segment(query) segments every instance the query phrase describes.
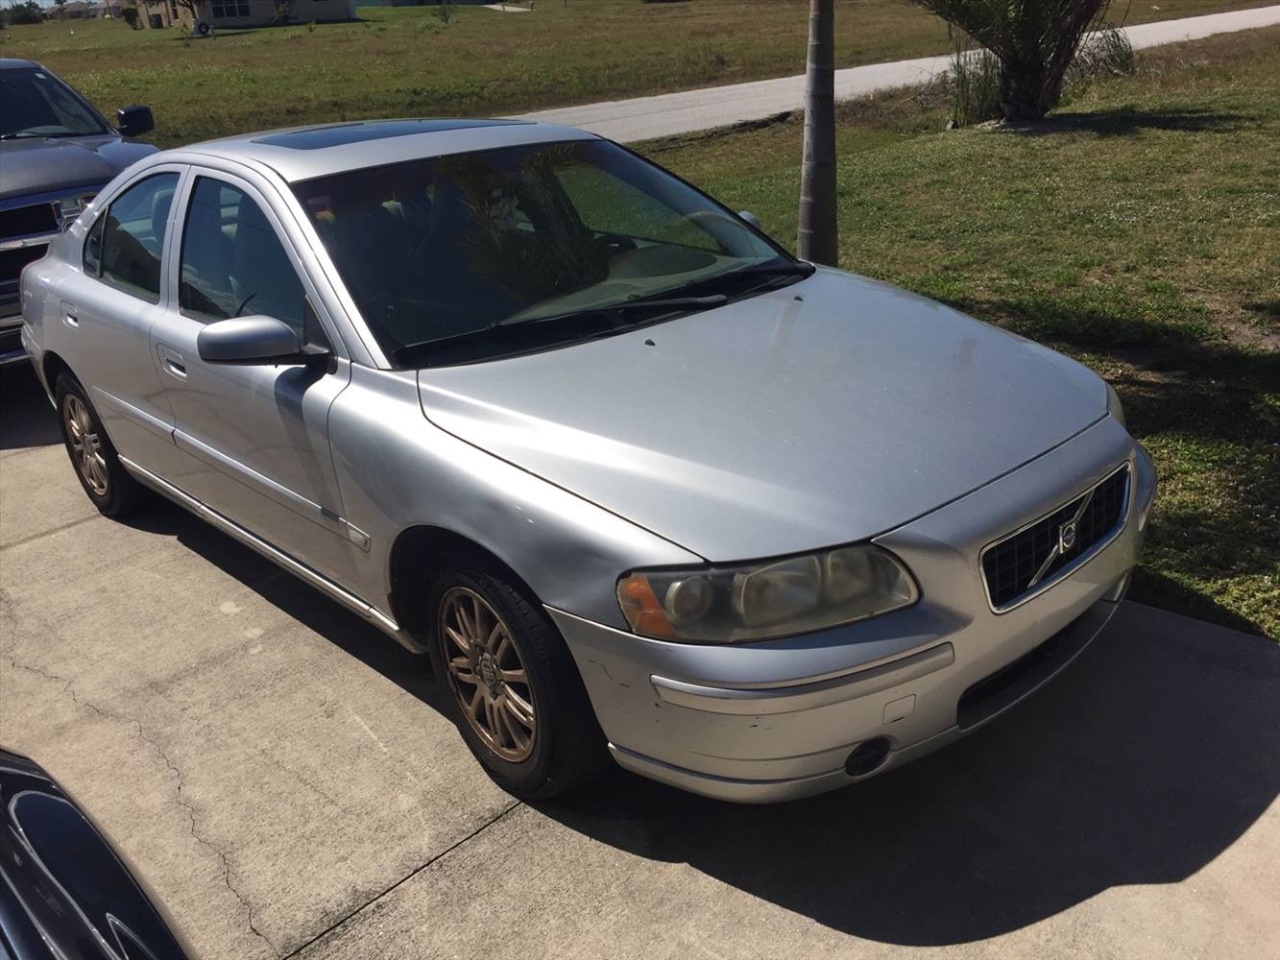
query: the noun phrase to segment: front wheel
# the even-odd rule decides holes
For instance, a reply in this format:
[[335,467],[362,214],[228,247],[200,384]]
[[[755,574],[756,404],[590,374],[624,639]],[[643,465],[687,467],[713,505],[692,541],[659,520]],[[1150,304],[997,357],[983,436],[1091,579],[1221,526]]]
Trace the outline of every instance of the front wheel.
[[468,746],[492,778],[509,793],[526,800],[545,799],[567,793],[596,775],[608,763],[604,740],[568,649],[545,613],[503,577],[482,564],[468,564],[445,573],[432,590],[434,630],[430,651],[435,672],[447,689],[454,720]]

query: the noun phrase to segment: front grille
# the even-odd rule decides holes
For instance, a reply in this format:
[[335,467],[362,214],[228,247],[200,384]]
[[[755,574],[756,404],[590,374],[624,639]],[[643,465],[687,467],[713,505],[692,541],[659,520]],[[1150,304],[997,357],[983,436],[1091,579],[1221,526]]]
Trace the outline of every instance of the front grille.
[[57,232],[59,228],[59,220],[53,204],[47,202],[0,211],[0,240]]
[[[998,611],[1006,608],[1033,591],[1048,584],[1067,568],[1092,553],[1110,538],[1122,523],[1127,502],[1130,476],[1126,465],[1060,508],[987,548],[982,555],[981,561],[990,604]],[[1074,522],[1074,537],[1068,528]]]

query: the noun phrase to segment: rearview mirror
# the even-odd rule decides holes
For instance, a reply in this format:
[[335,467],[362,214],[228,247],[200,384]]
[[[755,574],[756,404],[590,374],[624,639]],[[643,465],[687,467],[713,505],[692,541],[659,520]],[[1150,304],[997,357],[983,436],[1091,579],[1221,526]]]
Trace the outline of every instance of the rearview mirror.
[[149,107],[144,105],[134,105],[121,108],[117,112],[117,127],[122,136],[130,138],[138,137],[150,132],[154,129],[154,121],[152,113]]
[[280,320],[267,316],[250,316],[216,321],[202,328],[197,336],[197,349],[201,360],[210,363],[255,365],[306,364],[318,358],[328,356],[328,351],[322,348],[304,347],[296,331]]
[[760,222],[756,216],[752,212],[743,210],[737,213],[738,217],[749,225],[757,230],[762,230]]

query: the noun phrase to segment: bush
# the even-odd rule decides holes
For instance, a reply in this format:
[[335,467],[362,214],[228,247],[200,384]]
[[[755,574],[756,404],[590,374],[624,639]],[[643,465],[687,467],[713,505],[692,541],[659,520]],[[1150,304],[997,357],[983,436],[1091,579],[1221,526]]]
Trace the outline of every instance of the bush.
[[[947,81],[952,97],[952,121],[957,126],[965,126],[1001,118],[1019,120],[1007,113],[1001,98],[1006,84],[1004,63],[990,51],[975,47],[962,33],[953,32],[954,49]],[[1126,34],[1109,24],[1085,36],[1065,70],[1054,105],[1067,98],[1075,98],[1085,91],[1094,80],[1102,77],[1132,74],[1134,67],[1134,54]]]
[[143,26],[138,8],[135,6],[126,6],[121,9],[121,17],[130,28],[136,30],[141,30]]
[[974,48],[963,37],[954,37],[954,47],[948,80],[951,88],[952,102],[952,122],[957,126],[968,126],[1001,117],[998,93],[999,87],[1000,61],[988,51]]
[[8,24],[16,25],[37,24],[43,22],[44,16],[41,6],[33,0],[28,0],[28,2],[16,4],[4,10]]
[[1059,104],[1068,70],[1086,33],[1100,28],[1109,0],[1022,0],[1016,4],[1003,0],[913,0],[957,28],[996,57],[1000,63],[996,95],[1001,117],[1014,121],[1038,120]]

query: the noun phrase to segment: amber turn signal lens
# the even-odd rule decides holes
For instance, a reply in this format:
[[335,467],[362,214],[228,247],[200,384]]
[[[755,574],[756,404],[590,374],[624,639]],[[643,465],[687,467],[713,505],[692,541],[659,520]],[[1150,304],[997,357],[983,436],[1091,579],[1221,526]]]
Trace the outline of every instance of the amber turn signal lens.
[[621,608],[633,631],[642,635],[659,638],[674,639],[676,634],[648,580],[642,573],[632,573],[618,583],[617,594]]

